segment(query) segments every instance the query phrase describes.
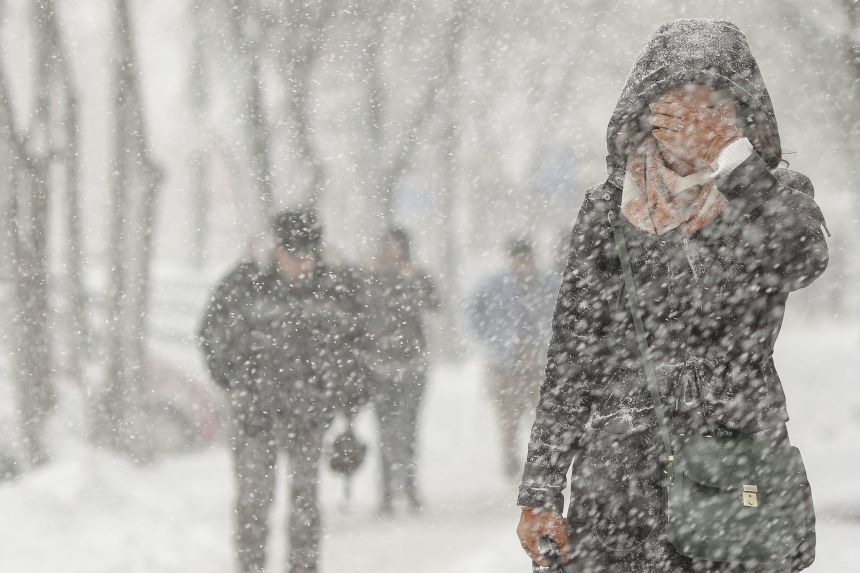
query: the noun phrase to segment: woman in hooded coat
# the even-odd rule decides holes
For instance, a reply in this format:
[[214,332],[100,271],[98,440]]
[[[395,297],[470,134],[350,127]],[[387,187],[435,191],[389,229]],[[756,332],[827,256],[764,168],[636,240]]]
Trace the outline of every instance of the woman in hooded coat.
[[[649,359],[655,366],[661,397],[674,434],[748,435],[787,444],[785,399],[773,360],[773,347],[780,329],[789,292],[808,286],[825,270],[828,258],[823,215],[814,201],[812,185],[804,175],[781,168],[781,147],[771,100],[743,33],[729,21],[679,20],[660,26],[638,57],[608,126],[608,180],[589,190],[572,231],[568,263],[556,305],[546,371],[518,499],[523,511],[517,533],[525,550],[539,565],[547,562],[537,543],[545,537],[559,545],[567,572],[584,572],[800,571],[814,560],[814,527],[784,563],[753,566],[696,560],[681,554],[666,538],[665,466],[653,403],[648,393],[610,220],[615,215],[626,240],[645,327]],[[573,464],[568,517],[562,518],[563,490]]]

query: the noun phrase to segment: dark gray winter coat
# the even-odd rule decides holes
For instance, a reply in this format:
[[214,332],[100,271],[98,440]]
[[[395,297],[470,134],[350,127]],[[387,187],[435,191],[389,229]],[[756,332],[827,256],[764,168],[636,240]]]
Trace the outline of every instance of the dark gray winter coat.
[[359,286],[352,272],[321,265],[313,278],[297,284],[290,283],[275,269],[249,274],[252,269],[240,266],[218,286],[204,316],[200,331],[201,344],[214,379],[221,385],[231,389],[237,417],[247,432],[268,429],[275,424],[288,431],[293,424],[327,426],[336,408],[353,409],[366,400],[363,348],[365,318],[358,300]]
[[[777,168],[782,155],[771,101],[743,34],[731,23],[706,20],[681,20],[664,25],[652,37],[634,65],[608,128],[608,181],[589,190],[572,232],[570,254],[555,310],[548,362],[518,501],[520,506],[561,508],[567,472],[573,462],[569,519],[579,571],[723,571],[717,564],[693,563],[676,554],[663,537],[665,503],[657,455],[661,447],[654,430],[656,419],[644,383],[630,311],[624,295],[620,265],[607,216],[618,212],[628,151],[650,133],[642,122],[648,102],[672,87],[689,82],[706,83],[735,97],[743,132],[757,151],[735,170],[718,178],[717,187],[730,201],[728,209],[685,242],[676,229],[661,236],[647,234],[622,221],[664,402],[676,432],[747,433],[771,432],[782,440],[788,416],[783,392],[773,361],[773,347],[780,329],[789,292],[807,286],[823,272],[828,260],[821,212],[814,201],[812,185],[804,175]],[[799,556],[792,566],[799,571],[812,555]]]
[[411,276],[406,276],[397,266],[388,266],[366,273],[361,297],[366,305],[367,324],[373,364],[383,369],[388,364],[402,365],[423,358],[426,348],[425,313],[439,309],[440,302],[435,285],[429,274],[419,269]]
[[242,359],[237,347],[241,346],[237,336],[248,327],[239,324],[249,316],[248,311],[263,289],[265,272],[253,261],[242,261],[217,284],[203,313],[198,332],[198,338],[208,370],[214,381],[220,386],[225,389],[239,382],[240,373],[237,369]]

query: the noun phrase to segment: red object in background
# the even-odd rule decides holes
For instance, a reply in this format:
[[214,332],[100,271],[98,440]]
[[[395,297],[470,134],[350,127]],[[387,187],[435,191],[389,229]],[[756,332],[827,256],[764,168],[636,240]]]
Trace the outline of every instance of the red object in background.
[[154,356],[151,359],[149,372],[145,379],[146,400],[143,406],[156,448],[159,452],[183,451],[212,444],[221,433],[223,400],[220,392],[211,384],[178,367],[175,363]]

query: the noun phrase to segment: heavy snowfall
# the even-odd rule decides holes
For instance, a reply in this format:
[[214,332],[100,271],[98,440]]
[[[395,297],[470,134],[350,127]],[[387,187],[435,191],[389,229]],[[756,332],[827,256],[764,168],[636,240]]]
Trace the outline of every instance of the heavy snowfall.
[[[584,0],[580,2],[461,0],[0,0],[0,412],[0,572],[67,573],[289,573],[768,572],[860,572],[860,302],[858,295],[860,229],[860,2],[856,0]],[[737,507],[707,511],[717,534],[684,533],[671,497],[693,470],[683,448],[696,434],[703,443],[765,444],[760,461],[727,454],[684,494],[689,507],[735,499]],[[806,471],[778,476],[790,440]],[[749,539],[718,549],[743,527]],[[664,439],[662,408],[671,416]]]

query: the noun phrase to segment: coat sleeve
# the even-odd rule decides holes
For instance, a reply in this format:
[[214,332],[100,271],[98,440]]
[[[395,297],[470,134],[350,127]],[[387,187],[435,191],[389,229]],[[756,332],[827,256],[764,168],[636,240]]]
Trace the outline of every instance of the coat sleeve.
[[374,351],[374,343],[370,334],[370,324],[371,302],[368,296],[373,278],[371,274],[352,268],[342,268],[338,279],[341,307],[343,313],[340,330],[336,335],[339,340],[336,361],[340,366],[337,370],[338,386],[335,392],[335,406],[348,420],[352,420],[358,412],[369,400],[369,385],[371,356]]
[[599,210],[595,210],[590,193],[587,197],[572,231],[570,253],[554,310],[552,338],[549,345],[545,379],[542,385],[534,423],[531,433],[523,478],[519,488],[518,505],[525,507],[545,507],[561,512],[567,472],[584,435],[590,411],[590,387],[600,375],[597,359],[602,345],[601,325],[605,323],[602,272],[598,263],[607,237],[594,231],[599,227]]
[[230,387],[234,369],[242,360],[236,341],[243,337],[239,331],[245,322],[240,315],[242,310],[240,298],[249,294],[242,291],[242,286],[237,278],[238,271],[234,271],[217,285],[204,311],[198,330],[198,339],[207,368],[216,384],[225,389]]
[[824,219],[820,209],[813,199],[812,185],[805,177],[795,174],[792,186],[780,182],[757,153],[753,153],[735,169],[719,177],[716,182],[718,188],[729,200],[735,215],[745,219],[726,246],[735,250],[730,256],[743,265],[747,274],[765,277],[766,283],[777,290],[792,291],[809,285],[822,274],[828,263],[828,247],[823,233]]

